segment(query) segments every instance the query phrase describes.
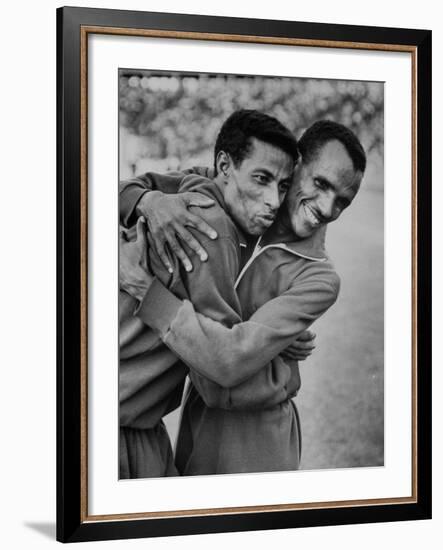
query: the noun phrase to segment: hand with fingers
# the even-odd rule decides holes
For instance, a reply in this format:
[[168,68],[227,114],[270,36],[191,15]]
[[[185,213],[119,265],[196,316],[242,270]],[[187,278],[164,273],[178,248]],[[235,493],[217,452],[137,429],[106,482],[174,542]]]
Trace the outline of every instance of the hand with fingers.
[[146,223],[144,218],[140,217],[137,222],[136,229],[136,240],[128,240],[128,231],[120,227],[119,270],[119,280],[120,288],[138,300],[141,301],[149,288],[154,278],[148,267],[147,254],[148,250],[146,228]]
[[309,330],[307,330],[298,335],[298,336],[292,344],[281,353],[282,356],[293,360],[302,361],[308,358],[312,353],[316,346],[315,343],[316,334]]
[[171,252],[177,256],[187,271],[191,271],[193,267],[192,263],[182,244],[184,243],[199,256],[201,261],[206,261],[208,256],[206,251],[198,240],[188,229],[192,228],[212,239],[217,238],[217,232],[198,215],[188,209],[193,206],[197,206],[201,208],[208,208],[214,205],[215,201],[199,193],[193,192],[186,192],[178,194],[164,194],[159,191],[153,191],[144,194],[137,205],[136,210],[137,215],[146,218],[153,244],[166,269],[172,273],[172,266],[165,247],[168,246]]

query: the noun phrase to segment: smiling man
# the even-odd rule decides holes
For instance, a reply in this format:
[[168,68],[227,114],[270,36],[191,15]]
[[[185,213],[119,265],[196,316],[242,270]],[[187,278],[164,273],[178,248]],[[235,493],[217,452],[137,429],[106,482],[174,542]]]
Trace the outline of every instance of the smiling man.
[[[256,393],[273,385],[272,370],[263,370],[270,361],[275,366],[286,360],[289,364],[288,381],[298,371],[296,363],[288,361],[284,351],[294,338],[308,327],[333,304],[338,294],[339,280],[324,250],[325,225],[337,219],[351,203],[359,189],[366,163],[365,153],[356,136],[342,125],[328,121],[321,121],[308,128],[299,143],[303,163],[296,169],[293,183],[275,222],[255,244],[235,283],[244,321],[230,327],[198,313],[198,308],[189,302],[180,300],[149,275],[145,275],[145,291],[138,294],[143,298],[138,317],[156,331],[165,343],[190,366],[193,383],[185,401],[177,448],[176,464],[181,472],[187,475],[297,469],[299,464],[300,428],[294,403],[291,399],[295,391],[281,391],[272,403],[256,405]],[[133,203],[122,215],[127,216],[136,209],[151,219],[150,229],[158,235],[157,221],[170,214],[159,194],[146,194],[146,179],[123,186],[123,192],[134,192],[133,185],[139,186],[138,206]],[[210,364],[215,371],[217,385],[195,375]],[[183,205],[178,219],[186,219],[186,206],[178,195],[173,198],[177,213]],[[138,270],[136,257],[131,260],[129,253],[128,281]],[[242,406],[234,406],[232,396],[236,396]],[[139,278],[143,281],[143,273],[138,272]]]
[[303,239],[312,235],[319,227],[337,219],[345,208],[349,206],[359,190],[366,164],[365,156],[355,137],[345,128],[335,123],[328,121],[321,121],[311,126],[304,134],[299,143],[303,161],[298,168],[295,177],[296,185],[293,186],[286,199],[286,206],[282,212],[282,223],[291,226],[298,239]]

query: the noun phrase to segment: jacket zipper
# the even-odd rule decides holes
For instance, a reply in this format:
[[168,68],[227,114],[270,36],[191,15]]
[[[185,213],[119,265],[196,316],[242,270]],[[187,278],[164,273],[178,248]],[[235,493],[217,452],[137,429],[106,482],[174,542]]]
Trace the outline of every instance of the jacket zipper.
[[257,257],[266,250],[272,248],[278,248],[290,253],[296,256],[313,261],[318,261],[322,262],[326,260],[323,258],[320,259],[307,256],[299,253],[292,250],[282,243],[272,244],[261,247],[260,244],[262,237],[260,236],[254,248],[253,252],[251,256],[241,271],[236,280],[235,285],[236,290],[246,271]]

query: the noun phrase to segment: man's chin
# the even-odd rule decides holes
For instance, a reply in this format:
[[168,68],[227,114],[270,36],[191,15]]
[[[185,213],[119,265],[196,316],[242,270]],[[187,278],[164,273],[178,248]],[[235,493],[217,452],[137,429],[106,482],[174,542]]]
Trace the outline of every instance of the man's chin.
[[314,233],[315,229],[315,228],[310,227],[306,227],[304,224],[302,227],[293,226],[293,230],[296,236],[300,239],[304,239],[309,237]]
[[261,236],[265,233],[268,228],[266,227],[262,227],[260,228],[256,228],[248,233],[252,236],[258,237]]
[[258,236],[256,237],[263,235],[266,231],[272,224],[272,223],[268,224],[264,224],[260,223],[261,224],[254,224],[254,226],[250,227],[247,229],[247,233],[252,236]]

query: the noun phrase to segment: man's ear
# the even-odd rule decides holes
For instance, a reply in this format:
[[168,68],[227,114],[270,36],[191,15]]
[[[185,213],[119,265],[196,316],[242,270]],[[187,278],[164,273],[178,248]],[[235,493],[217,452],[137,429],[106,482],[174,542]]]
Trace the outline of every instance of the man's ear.
[[216,160],[217,172],[218,173],[222,174],[224,176],[228,176],[230,167],[231,165],[231,160],[229,155],[223,151],[219,151],[218,155]]

